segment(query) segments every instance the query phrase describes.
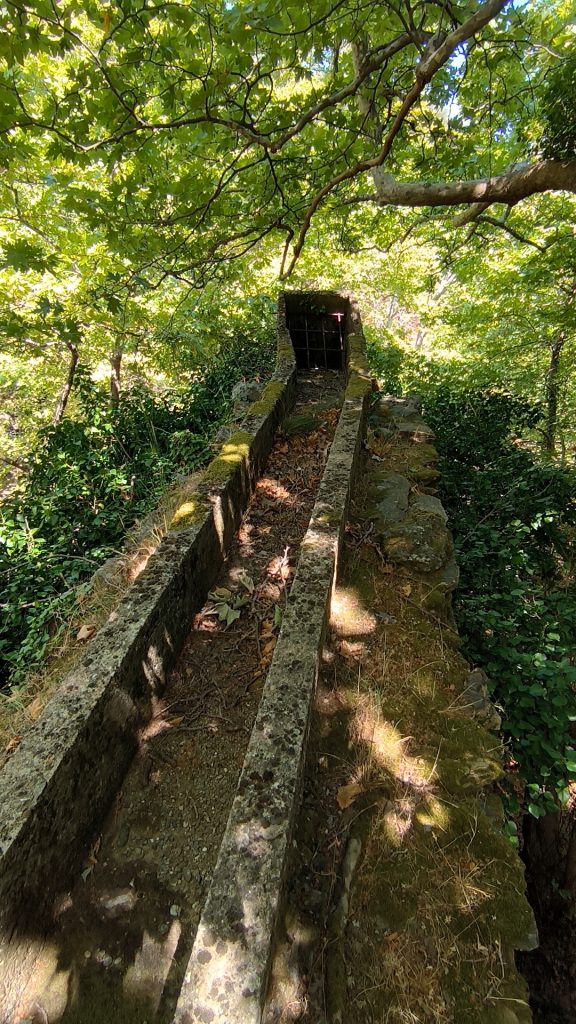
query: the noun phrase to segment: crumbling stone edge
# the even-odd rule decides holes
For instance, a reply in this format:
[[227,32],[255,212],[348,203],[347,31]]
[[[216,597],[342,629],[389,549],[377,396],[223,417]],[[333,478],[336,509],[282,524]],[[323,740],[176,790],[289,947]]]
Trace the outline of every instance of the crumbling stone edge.
[[207,898],[195,940],[175,1016],[176,1024],[259,1024],[267,985],[275,930],[282,902],[286,867],[301,791],[311,707],[347,512],[349,498],[360,451],[368,395],[372,386],[367,366],[360,314],[353,298],[349,298],[347,348],[349,377],[345,399],[304,542],[287,608]]
[[0,773],[0,1024],[10,1022],[21,986],[41,944],[43,932],[50,919],[55,896],[68,887],[114,797],[137,748],[139,731],[149,718],[154,696],[160,691],[188,633],[192,616],[202,605],[221,568],[225,556],[273,442],[275,430],[294,402],[296,365],[283,302],[278,305],[276,369],[258,401],[248,408],[241,429],[228,439],[200,479],[197,492],[176,511],[168,533],[133,586],[88,647],[82,660],[66,677],[44,711]]

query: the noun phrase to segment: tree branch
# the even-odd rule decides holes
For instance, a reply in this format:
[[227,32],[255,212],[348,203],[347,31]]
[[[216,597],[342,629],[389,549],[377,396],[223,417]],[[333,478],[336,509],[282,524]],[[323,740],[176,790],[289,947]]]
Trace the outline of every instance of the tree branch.
[[[371,171],[382,166],[390,154],[394,142],[408,114],[420,97],[425,87],[440,68],[446,64],[455,49],[486,25],[506,6],[509,0],[487,0],[470,18],[447,35],[436,48],[426,51],[416,70],[416,80],[406,95],[387,134],[380,151],[373,159],[361,161],[337,175],[324,185],[316,194],[307,211],[293,251],[293,255],[285,275],[289,276],[295,266],[301,252],[313,217],[327,195],[343,182],[367,171]],[[384,195],[390,184],[390,175],[378,175],[378,202],[390,202]],[[393,199],[395,205],[442,205],[442,203],[398,203]]]
[[[503,203],[512,205],[532,195],[549,191],[568,191],[576,194],[576,160],[563,161],[541,160],[534,164],[514,169],[503,174],[485,178],[451,183],[435,182],[400,183],[387,174],[377,195],[373,196],[373,201],[381,205],[420,207],[431,206],[453,206],[467,203],[484,204],[484,208],[493,203]],[[469,221],[462,219],[462,224]],[[476,219],[471,215],[470,220]]]
[[542,253],[546,252],[548,246],[539,244],[539,243],[527,237],[503,221],[489,216],[482,215],[477,217],[477,222],[482,223],[486,223],[505,231],[512,237],[521,243],[529,245],[535,248]]

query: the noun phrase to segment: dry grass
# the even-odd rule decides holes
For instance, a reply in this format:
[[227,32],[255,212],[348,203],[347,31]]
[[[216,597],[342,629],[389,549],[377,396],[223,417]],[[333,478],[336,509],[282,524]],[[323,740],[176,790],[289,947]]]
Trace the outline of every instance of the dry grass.
[[[349,731],[350,769],[347,783],[358,783],[369,804],[374,804],[365,836],[362,866],[354,884],[351,918],[342,946],[348,981],[349,1019],[400,1024],[454,1024],[466,1010],[470,1022],[495,1020],[496,1007],[515,997],[523,1004],[523,993],[502,955],[502,908],[497,901],[500,885],[517,886],[518,881],[502,856],[504,839],[481,822],[476,789],[460,788],[472,764],[491,760],[495,741],[454,709],[454,692],[462,687],[467,668],[446,629],[418,608],[419,590],[415,580],[409,596],[402,592],[403,579],[380,573],[374,551],[362,551],[354,574],[366,590],[367,568],[371,567],[373,598],[369,605],[387,620],[363,637],[370,653],[359,662],[343,656],[338,674],[339,693],[350,709]],[[453,777],[454,731],[463,728],[460,779]],[[341,646],[347,632],[344,618],[334,623]],[[336,606],[349,608],[355,605],[349,590]],[[358,606],[350,633],[358,644]],[[476,746],[470,749],[470,729],[477,729]],[[367,607],[365,621],[370,623],[372,612]]]

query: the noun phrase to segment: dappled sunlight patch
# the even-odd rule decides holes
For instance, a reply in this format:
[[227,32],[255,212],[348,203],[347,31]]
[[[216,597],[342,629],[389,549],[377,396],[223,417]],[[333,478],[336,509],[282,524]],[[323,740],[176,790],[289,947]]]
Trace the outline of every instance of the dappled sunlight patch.
[[193,523],[196,517],[198,506],[198,501],[190,500],[184,502],[175,510],[170,523],[170,529],[182,528]]
[[248,459],[252,440],[252,435],[244,431],[238,431],[223,445],[219,454],[210,464],[204,473],[202,483],[209,487],[224,483],[232,474],[235,468],[239,466]]
[[243,557],[248,557],[252,555],[255,549],[253,536],[254,530],[253,523],[243,522],[240,527],[238,533],[238,539],[239,549]]
[[450,817],[448,808],[439,798],[429,793],[424,795],[422,802],[415,809],[415,819],[423,828],[437,830],[443,832],[448,828]]
[[322,716],[333,716],[339,714],[342,710],[347,709],[349,703],[347,695],[345,692],[335,688],[327,688],[319,683],[315,695],[315,708]]
[[[42,943],[38,942],[37,955],[35,962],[35,968],[38,980],[38,988],[42,994],[42,1009],[46,1015],[45,1019],[52,1021],[59,1021],[63,1016],[69,1003],[69,996],[73,989],[73,965],[65,966],[62,962],[61,951],[56,940],[45,939]],[[21,996],[20,1003],[15,1015],[15,1021],[40,1019],[34,1017],[39,1005],[37,1000],[25,990]]]
[[412,756],[407,752],[414,737],[402,735],[397,726],[382,717],[382,711],[377,700],[369,694],[360,698],[351,725],[350,731],[354,741],[367,751],[366,757],[375,770],[383,769],[396,780],[415,789],[420,790],[430,785],[435,779],[435,761],[421,756]]
[[270,477],[261,477],[256,486],[257,493],[272,501],[283,502],[290,505],[296,505],[296,500],[293,494],[278,480]]
[[164,938],[156,938],[144,929],[140,947],[135,955],[133,963],[127,968],[122,984],[123,992],[129,1002],[140,1001],[144,1010],[149,1008],[151,1014],[158,1010],[164,987],[181,934],[182,926],[179,920],[173,920]]
[[374,632],[377,622],[375,615],[366,607],[356,587],[344,587],[340,586],[335,589],[332,599],[330,624],[334,633],[339,636],[363,636]]
[[378,823],[389,846],[395,849],[399,849],[412,826],[414,810],[414,801],[406,796],[393,802],[388,803],[380,818]]

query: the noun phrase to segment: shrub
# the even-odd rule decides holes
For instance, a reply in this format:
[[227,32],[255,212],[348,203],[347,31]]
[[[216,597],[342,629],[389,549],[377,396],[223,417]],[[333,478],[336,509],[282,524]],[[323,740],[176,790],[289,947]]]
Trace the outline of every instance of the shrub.
[[141,384],[125,392],[117,409],[110,405],[106,388],[94,381],[84,366],[77,369],[74,392],[80,415],[44,429],[30,458],[31,472],[25,483],[0,506],[0,577],[2,594],[0,634],[0,686],[19,686],[44,657],[48,645],[75,604],[78,585],[96,570],[99,564],[118,549],[128,528],[155,505],[160,495],[175,474],[190,472],[209,461],[211,436],[229,410],[231,389],[240,378],[268,374],[274,363],[273,331],[265,327],[254,342],[240,332],[204,369],[191,371],[180,390],[155,393]]

